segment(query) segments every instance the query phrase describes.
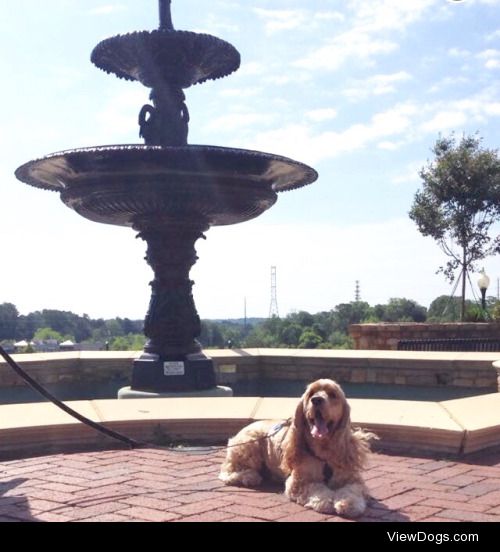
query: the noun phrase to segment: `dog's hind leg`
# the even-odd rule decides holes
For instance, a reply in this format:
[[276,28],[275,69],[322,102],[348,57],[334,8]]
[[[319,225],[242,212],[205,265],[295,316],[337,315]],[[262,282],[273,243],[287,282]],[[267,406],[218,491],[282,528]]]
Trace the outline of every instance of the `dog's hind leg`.
[[232,440],[230,440],[226,458],[223,463],[219,476],[219,479],[227,485],[237,485],[249,487],[257,486],[261,484],[263,478],[260,472],[263,464],[263,460],[258,443],[243,444],[239,446]]

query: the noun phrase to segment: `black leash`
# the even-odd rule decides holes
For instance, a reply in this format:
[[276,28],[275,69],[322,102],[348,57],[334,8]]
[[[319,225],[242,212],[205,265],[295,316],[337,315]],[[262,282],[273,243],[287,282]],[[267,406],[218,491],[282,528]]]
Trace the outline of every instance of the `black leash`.
[[[28,385],[59,408],[80,422],[105,435],[113,439],[123,442],[132,449],[141,448],[149,448],[163,450],[167,450],[171,452],[184,452],[182,449],[162,446],[136,440],[128,437],[118,432],[112,430],[99,423],[95,422],[80,414],[58,399],[24,371],[4,349],[0,345],[0,354],[17,375],[23,379]],[[279,432],[282,428],[291,423],[291,419],[276,425],[264,436],[251,441],[229,446],[197,447],[198,451],[216,452],[220,450],[243,445],[256,441],[268,439]]]

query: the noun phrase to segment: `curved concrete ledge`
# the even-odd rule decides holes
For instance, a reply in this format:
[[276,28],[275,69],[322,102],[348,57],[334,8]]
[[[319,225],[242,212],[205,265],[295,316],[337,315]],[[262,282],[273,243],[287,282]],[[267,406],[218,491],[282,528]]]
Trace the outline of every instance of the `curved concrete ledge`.
[[[285,419],[293,415],[297,402],[296,398],[261,398],[255,397],[227,398],[196,398],[138,399],[131,401],[97,400],[68,403],[77,411],[93,420],[138,439],[164,444],[174,441],[187,441],[209,443],[221,443],[251,421],[268,418]],[[350,399],[353,424],[378,433],[381,447],[410,451],[462,455],[500,445],[500,393],[485,395],[437,403],[393,400]],[[26,455],[86,448],[109,446],[110,440],[74,419],[49,403],[0,405],[0,457],[18,457]]]

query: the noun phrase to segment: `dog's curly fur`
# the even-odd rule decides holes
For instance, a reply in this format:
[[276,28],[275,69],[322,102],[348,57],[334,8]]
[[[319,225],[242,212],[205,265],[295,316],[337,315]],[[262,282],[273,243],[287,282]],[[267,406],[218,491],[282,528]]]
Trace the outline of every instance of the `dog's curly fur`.
[[260,421],[243,428],[236,436],[229,440],[226,458],[222,466],[219,477],[226,485],[258,486],[266,475],[285,482],[285,493],[294,502],[323,513],[334,513],[348,517],[357,517],[365,511],[368,493],[361,474],[369,449],[370,440],[377,438],[375,434],[351,427],[350,408],[341,387],[331,379],[320,379],[310,384],[301,398],[292,421],[276,430],[278,420]]

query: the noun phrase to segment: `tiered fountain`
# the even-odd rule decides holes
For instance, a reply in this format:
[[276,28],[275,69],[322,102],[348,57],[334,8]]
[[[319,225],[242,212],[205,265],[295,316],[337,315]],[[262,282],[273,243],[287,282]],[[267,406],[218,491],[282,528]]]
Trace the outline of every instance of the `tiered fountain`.
[[63,202],[84,217],[97,222],[132,227],[147,244],[147,260],[154,272],[151,299],[143,333],[149,338],[141,358],[134,362],[131,389],[125,396],[137,396],[141,393],[195,392],[215,389],[215,373],[212,360],[205,356],[197,339],[201,332],[200,320],[194,303],[189,272],[197,259],[194,244],[211,226],[235,224],[255,218],[271,207],[277,200],[277,193],[310,184],[317,179],[317,173],[308,166],[281,156],[239,149],[187,144],[189,116],[183,89],[208,80],[225,77],[240,68],[240,54],[231,44],[210,35],[173,30],[169,0],[160,0],[160,29],[151,32],[145,31],[112,37],[98,44],[92,54],[92,62],[99,68],[120,78],[139,81],[151,90],[151,105],[144,105],[139,114],[140,135],[146,144],[91,147],[61,152],[25,164],[16,171],[17,178],[30,185],[59,192]]

